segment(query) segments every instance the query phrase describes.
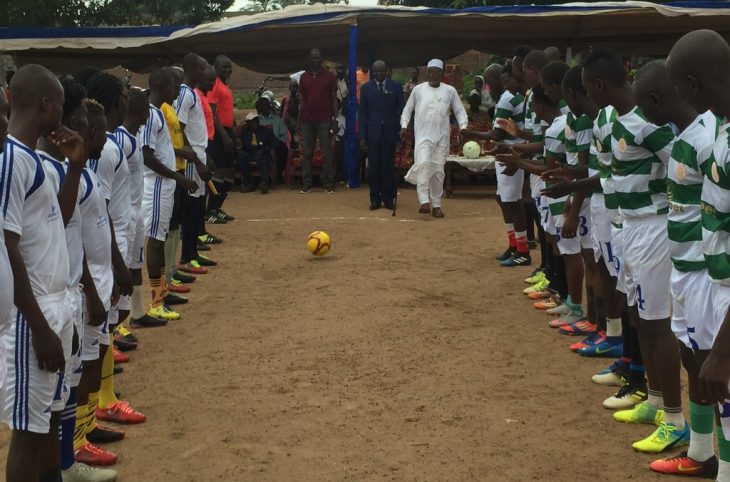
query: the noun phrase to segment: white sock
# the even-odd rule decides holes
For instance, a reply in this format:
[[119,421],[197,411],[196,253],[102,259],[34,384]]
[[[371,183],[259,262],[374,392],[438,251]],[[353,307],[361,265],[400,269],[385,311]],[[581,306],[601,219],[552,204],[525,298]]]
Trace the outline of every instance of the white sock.
[[606,317],[606,337],[618,337],[622,336],[622,327],[620,318],[613,319]]
[[673,424],[679,429],[684,429],[685,425],[685,419],[680,406],[679,409],[673,408],[669,408],[665,407],[665,411],[663,420],[667,423]]
[[648,404],[658,410],[663,409],[663,401],[662,392],[649,389],[648,392],[648,398],[647,400]]
[[143,305],[142,294],[142,286],[134,285],[131,300],[131,319],[138,319],[142,317],[145,313]]
[[513,232],[514,230],[514,224],[512,223],[505,223],[505,227],[507,232]]
[[719,467],[718,474],[716,480],[718,482],[730,482],[730,462],[719,460]]
[[694,460],[700,462],[704,462],[714,455],[714,433],[704,434],[697,433],[693,430],[690,430],[690,442],[688,452],[688,456]]

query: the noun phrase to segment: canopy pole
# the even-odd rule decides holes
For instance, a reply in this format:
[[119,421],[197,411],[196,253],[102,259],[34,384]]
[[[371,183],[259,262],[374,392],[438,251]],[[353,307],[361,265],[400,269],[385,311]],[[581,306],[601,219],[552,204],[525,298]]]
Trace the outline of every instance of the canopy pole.
[[360,183],[359,168],[359,144],[356,131],[357,113],[358,108],[356,92],[357,92],[357,86],[356,74],[357,66],[358,27],[357,23],[350,25],[349,35],[348,95],[345,138],[345,150],[344,157],[348,175],[348,186],[352,188],[359,187]]
[[572,54],[572,46],[567,46],[566,51],[566,63],[570,65],[571,64],[573,55]]

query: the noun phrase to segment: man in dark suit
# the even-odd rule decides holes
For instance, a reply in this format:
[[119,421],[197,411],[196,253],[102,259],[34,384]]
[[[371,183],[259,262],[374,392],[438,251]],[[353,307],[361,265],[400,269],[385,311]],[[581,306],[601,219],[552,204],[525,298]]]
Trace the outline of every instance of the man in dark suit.
[[392,209],[396,193],[395,152],[400,130],[400,116],[405,104],[405,100],[402,84],[386,78],[387,67],[384,61],[376,61],[372,68],[372,79],[361,87],[359,114],[359,132],[361,145],[368,155],[370,187],[370,210],[379,209],[383,203],[387,209]]

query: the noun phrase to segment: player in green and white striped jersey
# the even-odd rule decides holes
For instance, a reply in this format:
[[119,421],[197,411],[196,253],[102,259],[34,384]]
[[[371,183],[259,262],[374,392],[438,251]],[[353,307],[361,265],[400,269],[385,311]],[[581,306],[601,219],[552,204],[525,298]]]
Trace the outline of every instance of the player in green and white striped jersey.
[[[607,268],[606,263],[613,265],[612,252],[610,248],[610,220],[606,214],[598,180],[598,158],[593,136],[593,118],[598,117],[599,110],[595,104],[587,95],[582,83],[582,66],[575,66],[568,71],[563,80],[562,88],[564,97],[571,110],[566,129],[566,149],[568,153],[568,162],[572,168],[575,178],[584,179],[593,177],[593,181],[585,181],[586,185],[594,184],[598,193],[582,203],[583,207],[579,212],[575,208],[586,192],[591,193],[595,189],[587,188],[574,192],[572,216],[580,216],[579,230],[584,222],[589,226],[590,233],[586,233],[586,239],[581,241],[583,248],[583,259],[586,272],[586,290],[588,295],[589,313],[598,326],[600,335],[584,340],[585,347],[579,349],[579,353],[589,356],[602,355],[607,352],[619,357],[622,354],[620,304],[615,288],[615,282]],[[602,251],[600,243],[595,240],[594,226],[598,221],[608,225],[607,249]],[[594,296],[600,299],[600,305],[604,307],[605,313],[597,313],[591,306]],[[597,265],[605,250],[607,260]]]
[[[524,266],[531,264],[529,249],[526,230],[527,224],[524,206],[522,202],[522,191],[524,179],[524,171],[520,170],[513,171],[502,167],[497,167],[497,189],[498,201],[503,214],[508,237],[508,249],[496,259],[505,267]],[[524,97],[517,90],[518,84],[512,73],[511,66],[502,67],[501,72],[497,72],[500,67],[492,65],[486,69],[484,77],[493,95],[500,95],[496,106],[494,118],[496,127],[492,131],[485,133],[480,133],[468,131],[465,136],[483,140],[502,141],[506,146],[524,143],[524,140],[513,137],[503,129],[499,127],[500,123],[510,123],[520,130],[524,129],[524,114],[523,109]],[[506,152],[506,149],[498,149],[493,153]]]
[[[566,270],[566,278],[569,295],[564,304],[560,317],[550,322],[550,326],[561,329],[561,333],[568,334],[588,334],[596,331],[596,326],[586,320],[582,310],[584,266],[581,254],[581,239],[577,234],[577,227],[578,213],[573,213],[572,206],[567,204],[568,197],[561,197],[548,199],[551,213],[555,221],[555,234],[559,251],[563,258]],[[556,104],[563,100],[562,84],[565,74],[569,71],[569,66],[562,62],[554,61],[547,64],[540,73],[541,84],[546,94]],[[564,132],[560,137],[566,156],[565,160],[554,165],[555,168],[568,166],[568,147],[567,136],[573,132],[567,127],[568,114],[565,118]],[[583,226],[587,235],[587,226]]]
[[720,460],[716,481],[730,481],[730,439],[730,419],[728,383],[730,379],[730,322],[727,322],[730,303],[730,246],[727,223],[730,206],[730,105],[730,95],[726,87],[730,84],[730,46],[718,33],[708,30],[698,30],[683,36],[674,46],[667,60],[667,69],[678,93],[699,111],[710,108],[716,116],[723,118],[711,156],[707,163],[701,197],[704,254],[709,272],[713,282],[713,290],[711,300],[715,335],[710,353],[701,366],[697,391],[706,402],[719,402],[719,424],[717,429]]
[[[703,255],[700,204],[703,174],[715,140],[717,125],[717,118],[709,111],[701,115],[677,95],[673,85],[669,79],[663,61],[654,61],[643,67],[639,72],[635,89],[638,103],[647,118],[655,124],[674,124],[680,132],[673,145],[667,169],[667,186],[669,207],[668,222],[669,245],[673,268],[671,276],[672,312],[672,328],[680,344],[682,356],[690,381],[690,414],[693,420],[688,457],[696,464],[702,464],[713,458],[712,419],[707,420],[706,414],[712,414],[712,406],[704,403],[696,389],[700,366],[713,342],[711,295],[712,288]],[[673,458],[653,462],[651,467],[665,473],[674,467]]]
[[[664,416],[666,420],[652,436],[633,445],[636,450],[660,451],[666,448],[687,443],[689,436],[681,410],[681,387],[678,374],[680,361],[669,317],[671,308],[670,286],[671,266],[666,218],[667,206],[665,183],[666,167],[674,140],[673,131],[667,126],[659,127],[647,121],[638,107],[621,57],[610,50],[596,49],[584,61],[583,79],[587,92],[600,108],[610,104],[616,108],[617,114],[613,124],[611,137],[612,159],[612,174],[620,212],[624,218],[622,233],[623,251],[621,274],[626,284],[629,312],[638,333],[649,385],[648,400],[639,404],[633,409],[615,413],[615,418],[620,421],[638,422],[659,420]],[[637,78],[634,88],[643,88],[641,78]]]

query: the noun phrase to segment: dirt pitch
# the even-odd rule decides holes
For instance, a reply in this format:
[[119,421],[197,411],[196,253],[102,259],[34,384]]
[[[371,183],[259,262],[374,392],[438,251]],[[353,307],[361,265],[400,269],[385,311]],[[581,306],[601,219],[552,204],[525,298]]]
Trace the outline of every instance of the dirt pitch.
[[[608,362],[581,358],[567,350],[571,339],[548,328],[546,315],[534,310],[521,292],[529,268],[501,269],[493,259],[504,247],[503,228],[494,199],[467,196],[444,201],[445,220],[418,215],[415,190],[401,190],[397,218],[388,211],[367,211],[367,190],[342,190],[332,197],[319,191],[305,196],[281,188],[268,196],[235,193],[225,206],[237,221],[209,229],[226,240],[210,254],[222,264],[194,283],[190,305],[182,309],[183,318],[166,328],[139,331],[140,347],[117,380],[124,397],[149,416],[146,424],[127,428],[127,439],[109,447],[119,453],[119,481],[354,481],[377,480],[434,481],[583,481],[668,480],[652,474],[647,465],[654,457],[633,452],[630,443],[649,434],[652,427],[617,424],[599,404],[613,389],[592,384],[589,377]],[[334,239],[330,255],[316,259],[305,250],[305,237],[313,230],[326,230]],[[0,431],[1,463],[7,450],[7,430]]]

